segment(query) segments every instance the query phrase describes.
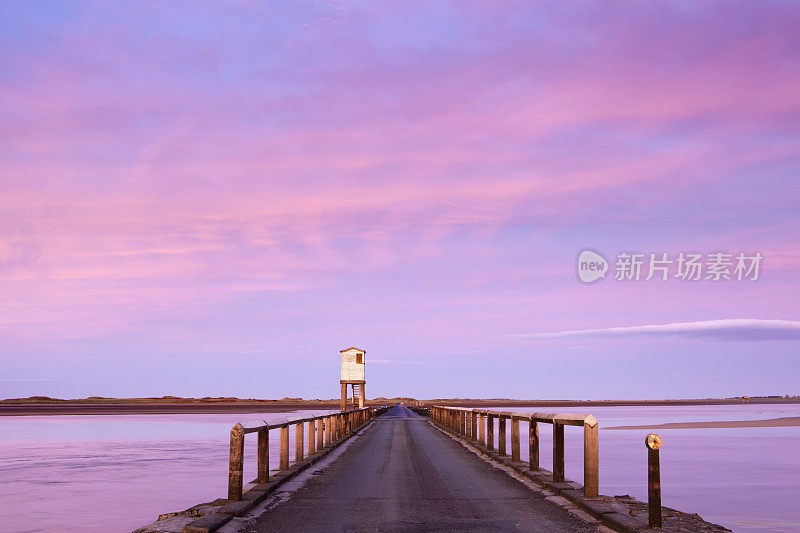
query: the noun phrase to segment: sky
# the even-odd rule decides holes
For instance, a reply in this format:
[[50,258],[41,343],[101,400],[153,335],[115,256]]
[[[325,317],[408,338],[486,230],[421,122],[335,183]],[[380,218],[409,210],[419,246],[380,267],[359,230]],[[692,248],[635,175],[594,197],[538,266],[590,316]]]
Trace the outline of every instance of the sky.
[[[0,397],[206,396],[335,398],[339,393],[339,350],[352,346],[366,349],[367,396],[620,399],[800,394],[800,97],[800,5],[790,2],[139,2],[25,2],[0,3]],[[599,255],[607,273],[591,283],[580,280],[578,258],[585,249]],[[699,256],[700,280],[680,276],[678,257]],[[624,266],[627,256],[642,262],[640,278]],[[653,258],[666,261],[666,271],[648,275]]]

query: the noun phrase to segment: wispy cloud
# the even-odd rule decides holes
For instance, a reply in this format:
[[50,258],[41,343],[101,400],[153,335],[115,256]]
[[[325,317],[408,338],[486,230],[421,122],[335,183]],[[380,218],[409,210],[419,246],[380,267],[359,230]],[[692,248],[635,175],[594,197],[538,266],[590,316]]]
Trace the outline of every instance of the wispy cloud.
[[396,360],[392,359],[370,359],[369,362],[371,364],[425,364],[425,362],[421,361]]
[[572,330],[548,333],[532,333],[516,334],[510,336],[540,339],[587,337],[627,337],[655,335],[710,339],[715,340],[744,340],[753,341],[776,340],[800,340],[800,321],[752,319],[721,319],[717,320],[673,323],[653,325],[641,325],[578,330]]
[[19,379],[1,379],[0,383],[12,384],[29,383],[59,383],[60,380],[44,378],[23,378]]

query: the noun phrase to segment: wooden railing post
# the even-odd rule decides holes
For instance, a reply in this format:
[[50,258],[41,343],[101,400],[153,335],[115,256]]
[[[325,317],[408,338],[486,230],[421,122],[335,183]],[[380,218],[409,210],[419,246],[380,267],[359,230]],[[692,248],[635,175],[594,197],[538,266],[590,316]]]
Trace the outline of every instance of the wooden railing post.
[[539,470],[539,438],[538,423],[532,415],[529,421],[529,469],[534,470]]
[[300,423],[295,424],[295,461],[298,462],[304,460],[304,433],[303,429],[304,427],[303,422],[298,422]]
[[286,471],[289,467],[289,429],[288,425],[285,425],[280,428],[280,440],[279,463],[279,467],[280,471]]
[[308,420],[307,426],[308,436],[308,455],[310,456],[315,453],[315,420]]
[[588,497],[597,497],[599,494],[599,437],[598,433],[599,425],[593,416],[589,414],[584,421],[584,495]]
[[487,414],[487,429],[486,433],[487,441],[486,445],[489,450],[494,450],[494,418],[492,414]]
[[324,423],[325,417],[320,418],[316,419],[317,439],[317,449],[322,450],[324,446]]
[[472,441],[476,441],[478,437],[478,415],[474,411],[470,413],[471,423],[471,437]]
[[230,439],[229,476],[228,485],[228,499],[232,501],[238,501],[242,499],[243,481],[243,465],[244,443],[244,430],[242,425],[237,423],[231,430]]
[[520,434],[519,419],[512,416],[511,421],[511,458],[513,462],[520,462]]
[[324,419],[324,424],[325,428],[325,444],[326,446],[331,444],[332,426],[333,418],[334,417],[330,416]]
[[503,416],[499,416],[498,419],[499,428],[498,429],[498,454],[501,456],[505,456],[507,453],[507,426],[506,421],[507,417]]
[[485,447],[487,442],[486,437],[486,416],[483,412],[478,414],[479,420],[479,442]]
[[660,467],[659,450],[663,443],[663,439],[657,434],[648,434],[645,441],[648,451],[648,492],[649,526],[652,528],[662,528],[662,523],[661,493],[660,486]]
[[564,482],[564,425],[557,422],[554,418],[553,423],[553,478],[554,482]]
[[268,425],[258,431],[258,483],[267,483],[269,479],[269,427]]

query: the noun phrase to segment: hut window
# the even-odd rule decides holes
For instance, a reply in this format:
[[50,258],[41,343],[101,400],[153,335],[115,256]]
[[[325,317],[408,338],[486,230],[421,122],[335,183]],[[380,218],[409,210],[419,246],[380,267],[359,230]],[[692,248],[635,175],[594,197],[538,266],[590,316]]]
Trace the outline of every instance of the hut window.
[[363,364],[363,354],[357,354],[356,357],[356,363],[359,364]]

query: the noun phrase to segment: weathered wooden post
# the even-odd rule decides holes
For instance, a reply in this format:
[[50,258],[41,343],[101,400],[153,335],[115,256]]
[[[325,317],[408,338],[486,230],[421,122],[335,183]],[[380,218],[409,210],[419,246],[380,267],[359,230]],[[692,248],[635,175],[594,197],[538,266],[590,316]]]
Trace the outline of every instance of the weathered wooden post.
[[539,470],[539,438],[538,423],[534,416],[531,416],[529,420],[529,469],[534,470]]
[[478,414],[473,411],[470,413],[471,421],[471,437],[472,441],[477,441],[478,437]]
[[332,433],[333,417],[329,416],[329,417],[325,418],[324,427],[325,425],[325,446],[330,445],[332,441]]
[[486,415],[482,413],[478,413],[479,421],[479,439],[481,444],[485,446],[487,442],[486,437]]
[[513,462],[520,462],[520,434],[519,419],[512,416],[511,421],[511,457]]
[[498,416],[498,422],[499,426],[498,431],[498,454],[501,456],[505,456],[507,453],[507,426],[506,421],[507,417],[500,415],[502,416]]
[[659,450],[663,444],[663,440],[659,434],[648,434],[645,441],[648,451],[648,496],[649,518],[649,524],[651,528],[661,528],[662,524],[660,478],[660,469]]
[[279,463],[279,467],[280,471],[286,471],[289,467],[289,429],[288,423],[280,428],[280,440]]
[[313,419],[308,421],[307,425],[308,437],[308,455],[310,456],[315,453],[315,422]]
[[232,501],[238,501],[242,499],[243,481],[243,464],[244,442],[244,430],[242,425],[237,423],[231,430],[230,439],[229,476],[228,489],[228,499]]
[[324,446],[324,422],[325,418],[324,417],[316,419],[317,439],[317,449],[322,450]]
[[591,414],[584,419],[584,495],[587,497],[597,497],[599,494],[599,437],[598,433],[599,425],[596,419]]
[[267,483],[269,479],[269,426],[268,425],[258,431],[258,483]]
[[465,421],[465,436],[469,439],[471,438],[472,432],[472,413],[468,411],[464,411]]
[[295,461],[298,462],[304,460],[304,439],[303,422],[298,422],[300,423],[295,424]]
[[487,441],[486,445],[489,450],[494,450],[494,419],[492,414],[487,413],[487,429],[486,433]]
[[564,425],[553,419],[553,478],[554,482],[563,482],[565,474],[564,469]]

